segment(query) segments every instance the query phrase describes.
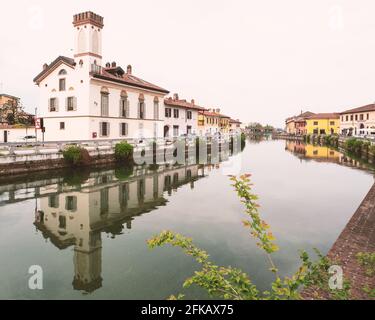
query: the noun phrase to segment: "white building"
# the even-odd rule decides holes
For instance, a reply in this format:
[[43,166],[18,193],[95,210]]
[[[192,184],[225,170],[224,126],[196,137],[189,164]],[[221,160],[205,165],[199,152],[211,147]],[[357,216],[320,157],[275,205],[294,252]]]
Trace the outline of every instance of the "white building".
[[353,109],[348,110],[340,113],[340,132],[342,135],[355,136],[375,136],[375,104],[371,104],[365,106]]
[[238,120],[230,119],[229,122],[229,132],[234,134],[238,134],[242,132],[241,125],[243,124]]
[[160,87],[145,81],[133,75],[131,66],[127,67],[126,71],[114,62],[103,65],[102,58],[102,38],[103,18],[91,12],[86,12],[75,15],[73,23],[75,30],[75,47],[74,58],[59,57],[49,65],[45,64],[43,70],[33,81],[40,87],[40,116],[44,119],[45,135],[45,141],[52,141],[137,138],[163,137],[164,105],[163,101],[168,91]]
[[165,99],[164,103],[165,107],[164,128],[164,137],[176,137],[187,134],[191,134],[198,135],[198,115],[199,111],[205,110],[205,109],[195,104],[194,100],[189,101],[179,99],[178,94],[174,94],[174,97],[172,98]]

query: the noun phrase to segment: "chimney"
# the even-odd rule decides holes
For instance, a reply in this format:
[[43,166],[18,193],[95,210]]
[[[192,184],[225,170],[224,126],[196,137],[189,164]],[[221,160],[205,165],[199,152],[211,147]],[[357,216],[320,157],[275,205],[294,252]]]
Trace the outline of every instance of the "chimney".
[[132,67],[133,66],[129,65],[127,67],[127,74],[131,75],[132,73]]
[[216,113],[220,113],[221,110],[218,108],[216,109]]
[[110,68],[111,66],[111,65],[108,61],[106,64],[106,68]]
[[193,105],[195,105],[195,100],[193,98],[191,101],[192,106]]
[[114,68],[116,67],[116,62],[112,62],[112,66],[111,64],[112,68]]
[[179,96],[176,92],[173,96],[174,100],[179,100]]
[[43,66],[43,70],[46,70],[48,68],[48,64],[46,62]]

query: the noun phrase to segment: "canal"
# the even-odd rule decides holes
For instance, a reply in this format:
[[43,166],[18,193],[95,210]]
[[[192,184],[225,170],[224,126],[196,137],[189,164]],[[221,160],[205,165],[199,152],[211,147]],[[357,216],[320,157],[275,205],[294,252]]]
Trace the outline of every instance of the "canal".
[[[292,274],[299,264],[298,251],[303,248],[310,252],[315,248],[327,253],[374,182],[374,167],[344,155],[336,150],[293,142],[267,141],[248,141],[244,151],[216,165],[194,165],[142,168],[111,168],[92,170],[81,170],[72,174],[62,173],[44,173],[12,181],[1,181],[0,189],[0,299],[166,299],[170,294],[185,293],[188,298],[206,298],[205,294],[198,288],[182,290],[182,284],[199,266],[176,248],[161,248],[150,252],[145,240],[167,229],[192,237],[197,245],[207,250],[216,264],[236,266],[249,274],[254,283],[265,290],[272,279],[265,256],[259,250],[241,222],[244,217],[241,205],[230,185],[228,174],[251,173],[255,193],[260,196],[261,214],[270,225],[281,249],[274,258],[282,274]],[[37,264],[43,268],[43,290],[30,290],[28,286],[28,268]]]

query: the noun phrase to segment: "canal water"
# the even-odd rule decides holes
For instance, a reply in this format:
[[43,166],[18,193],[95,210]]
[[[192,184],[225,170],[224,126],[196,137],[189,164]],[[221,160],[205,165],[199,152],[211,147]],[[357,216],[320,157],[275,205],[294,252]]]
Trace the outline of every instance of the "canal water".
[[[249,141],[241,154],[233,155],[227,160],[215,165],[190,165],[169,167],[129,168],[115,168],[67,173],[46,173],[0,184],[0,299],[165,299],[172,294],[185,293],[188,298],[206,298],[205,293],[198,288],[182,289],[182,283],[200,267],[176,248],[164,247],[152,251],[147,248],[146,240],[164,230],[168,229],[193,238],[196,244],[209,252],[213,261],[220,265],[237,267],[248,273],[254,283],[262,289],[267,289],[272,277],[268,269],[267,260],[242,225],[243,208],[230,185],[228,174],[251,173],[255,193],[260,196],[261,214],[270,225],[281,249],[275,256],[275,261],[283,275],[291,274],[299,266],[298,251],[304,249],[310,252],[315,248],[327,253],[374,182],[374,170],[372,166],[327,148],[292,142],[267,141]],[[43,269],[43,290],[29,290],[29,268],[35,265]]]

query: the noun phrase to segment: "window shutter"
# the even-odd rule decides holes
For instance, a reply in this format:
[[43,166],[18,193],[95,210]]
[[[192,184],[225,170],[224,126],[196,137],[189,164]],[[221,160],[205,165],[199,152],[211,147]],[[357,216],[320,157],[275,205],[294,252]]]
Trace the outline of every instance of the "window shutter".
[[73,110],[76,111],[77,109],[77,97],[73,97]]
[[119,117],[123,117],[122,110],[122,106],[123,100],[124,99],[120,98],[119,103]]
[[122,136],[122,123],[120,123],[119,126],[119,135]]
[[65,99],[65,110],[68,111],[69,111],[69,99],[67,96]]
[[138,102],[138,119],[140,119],[140,110],[141,104],[142,103]]
[[59,98],[56,98],[55,103],[55,109],[57,113],[59,110]]
[[126,102],[126,117],[129,118],[130,116],[130,102],[128,99]]
[[107,135],[109,138],[110,134],[110,124],[111,123],[107,122]]
[[125,123],[125,135],[128,136],[128,123]]

